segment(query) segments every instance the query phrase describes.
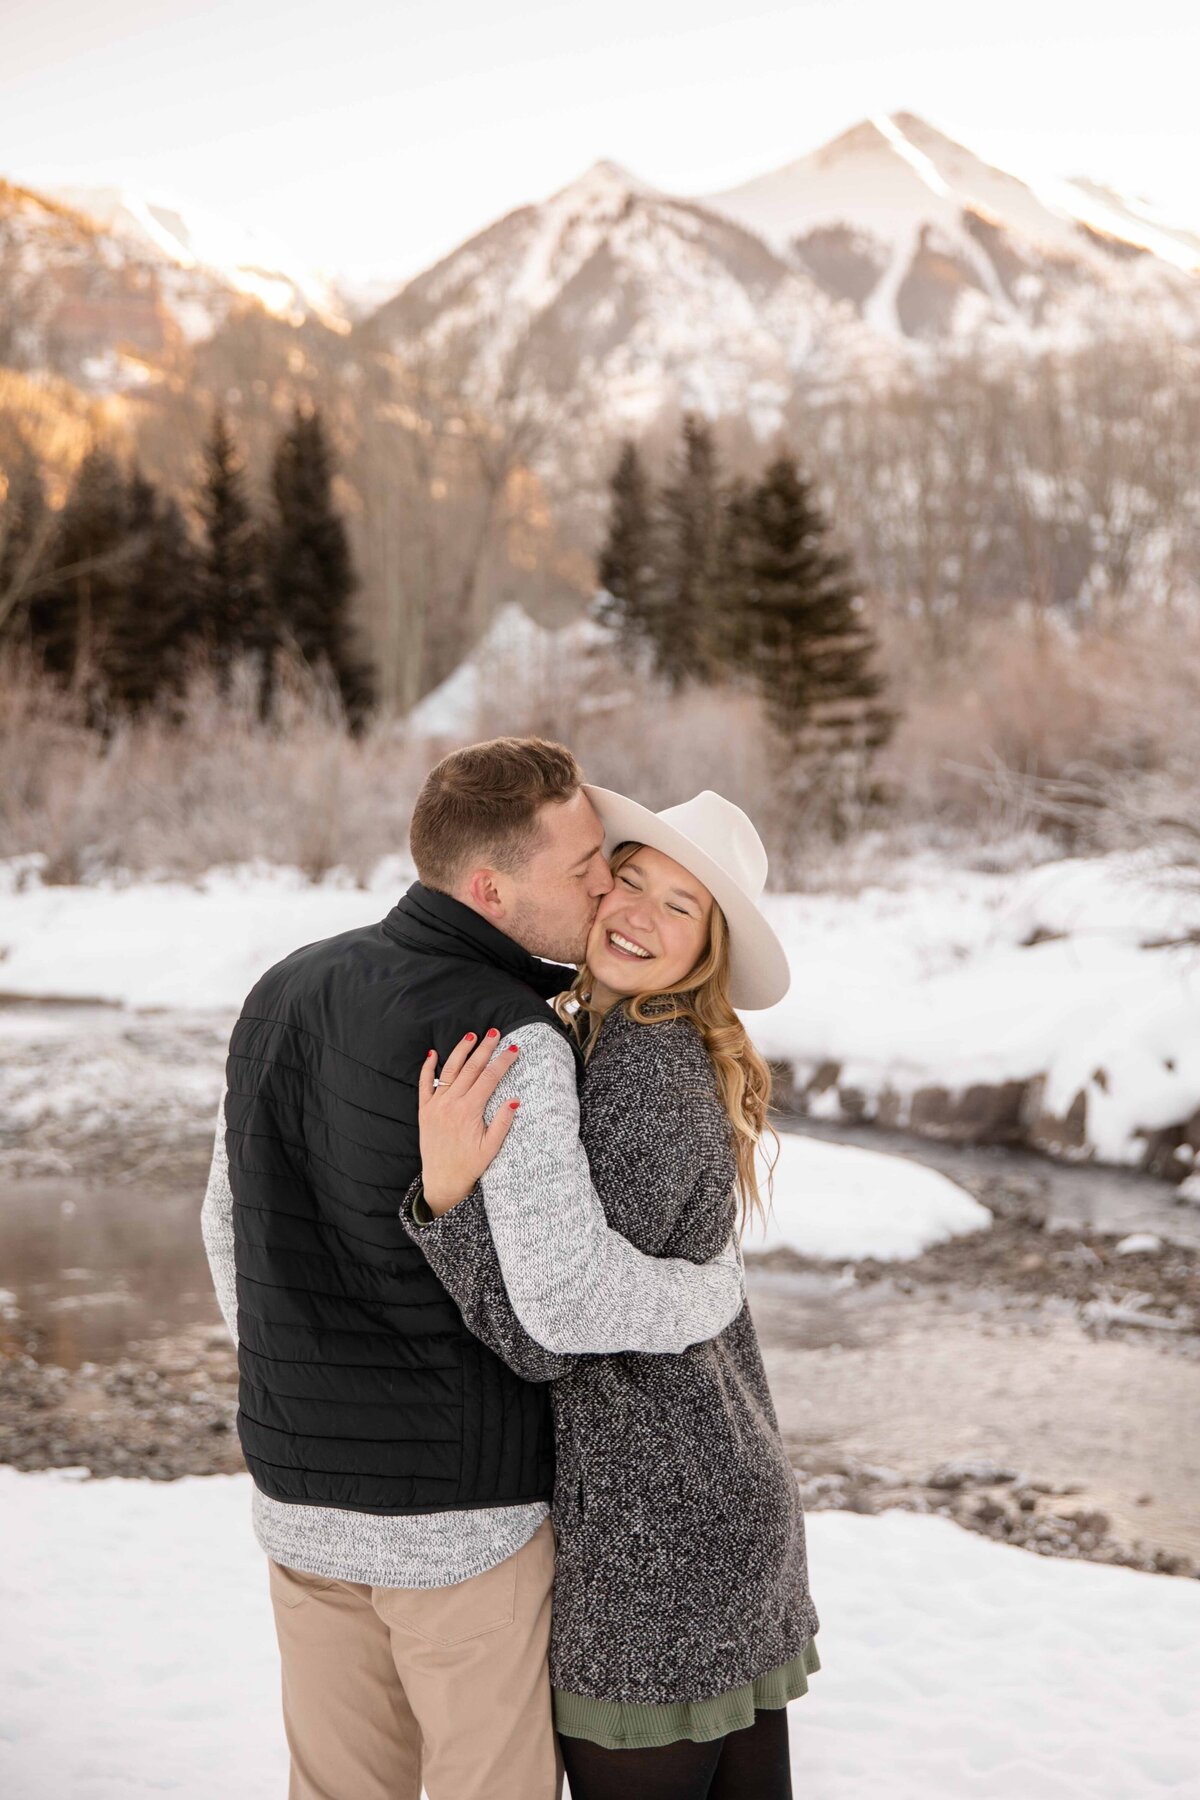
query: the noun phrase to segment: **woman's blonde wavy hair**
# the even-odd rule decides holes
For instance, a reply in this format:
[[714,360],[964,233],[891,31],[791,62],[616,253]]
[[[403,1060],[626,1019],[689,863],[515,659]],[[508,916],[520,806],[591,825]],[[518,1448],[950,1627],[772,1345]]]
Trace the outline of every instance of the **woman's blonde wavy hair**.
[[[770,1067],[754,1046],[729,999],[729,933],[724,914],[714,898],[706,944],[699,961],[683,979],[654,993],[630,996],[620,1002],[629,1018],[644,1025],[681,1017],[690,1018],[702,1036],[712,1062],[733,1135],[740,1206],[739,1236],[744,1234],[751,1217],[766,1218],[755,1166],[759,1139],[767,1132],[774,1141],[774,1153],[768,1162],[766,1182],[769,1203],[780,1146],[778,1136],[767,1119],[772,1083]],[[585,960],[570,988],[554,998],[555,1010],[581,1042],[586,1039],[585,1058],[595,1041],[591,1031],[581,1029],[582,1022],[603,1016],[590,1004],[594,977]],[[608,860],[613,875],[643,846],[635,841],[619,845]]]

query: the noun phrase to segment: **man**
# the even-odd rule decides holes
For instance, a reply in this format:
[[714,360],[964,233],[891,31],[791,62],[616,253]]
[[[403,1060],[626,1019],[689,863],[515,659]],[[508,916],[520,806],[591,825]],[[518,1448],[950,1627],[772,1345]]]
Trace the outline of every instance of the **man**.
[[[442,1064],[467,1031],[495,1031],[496,1054],[519,1066],[520,1104],[487,1180],[487,1214],[511,1305],[532,1338],[556,1353],[676,1352],[721,1332],[745,1297],[735,1244],[708,1264],[645,1257],[607,1226],[578,1138],[577,1050],[547,1000],[569,984],[611,876],[602,853],[604,833],[570,751],[542,740],[504,738],[451,753],[426,778],[413,813],[410,843],[419,878],[382,922],[294,951],[255,984],[234,1030],[202,1227],[222,1311],[239,1347],[239,1437],[253,1478],[255,1535],[268,1557],[292,1769],[289,1800],[418,1800],[423,1779],[430,1800],[556,1800],[562,1789],[546,1664],[553,1561],[553,1439],[546,1387],[520,1378],[471,1334],[399,1218],[400,1201],[419,1170],[418,1071],[430,1048]],[[495,1093],[499,1105],[514,1082],[506,1072]]]

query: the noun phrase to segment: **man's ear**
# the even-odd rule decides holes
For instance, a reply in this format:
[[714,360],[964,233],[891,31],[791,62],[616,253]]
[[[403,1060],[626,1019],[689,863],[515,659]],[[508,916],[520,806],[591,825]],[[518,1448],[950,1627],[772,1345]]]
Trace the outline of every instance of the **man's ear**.
[[497,884],[496,871],[481,867],[470,874],[459,897],[468,905],[488,919],[496,921],[506,916],[507,909],[504,898]]

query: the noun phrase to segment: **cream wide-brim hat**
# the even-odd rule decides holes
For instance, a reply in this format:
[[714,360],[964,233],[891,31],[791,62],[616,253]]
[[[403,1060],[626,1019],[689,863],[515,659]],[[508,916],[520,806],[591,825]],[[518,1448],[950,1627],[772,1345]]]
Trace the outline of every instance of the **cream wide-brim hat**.
[[654,848],[678,862],[705,885],[721,908],[729,929],[731,1003],[740,1010],[769,1008],[785,996],[792,978],[784,946],[758,905],[769,871],[767,854],[755,826],[739,807],[711,790],[703,790],[692,799],[657,813],[614,791],[585,783],[583,788],[605,828],[604,854],[609,857],[620,842],[633,841]]

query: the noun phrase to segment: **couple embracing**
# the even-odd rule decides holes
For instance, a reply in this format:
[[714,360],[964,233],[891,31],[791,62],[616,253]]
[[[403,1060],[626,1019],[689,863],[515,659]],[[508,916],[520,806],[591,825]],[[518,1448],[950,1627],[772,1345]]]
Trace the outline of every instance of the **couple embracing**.
[[585,781],[569,749],[537,738],[503,738],[450,753],[426,777],[410,825],[417,879],[382,921],[296,950],[251,990],[234,1031],[202,1224],[220,1305],[239,1347],[239,1438],[253,1479],[253,1529],[266,1556],[280,1653],[292,1800],[418,1800],[423,1783],[430,1800],[557,1800],[566,1769],[572,1800],[781,1800],[791,1792],[786,1707],[819,1666],[801,1506],[745,1298],[739,1235],[761,1204],[754,1161],[770,1098],[770,1074],[734,1010],[771,1006],[788,988],[787,957],[760,908],[767,856],[747,815],[711,790],[659,814]]

